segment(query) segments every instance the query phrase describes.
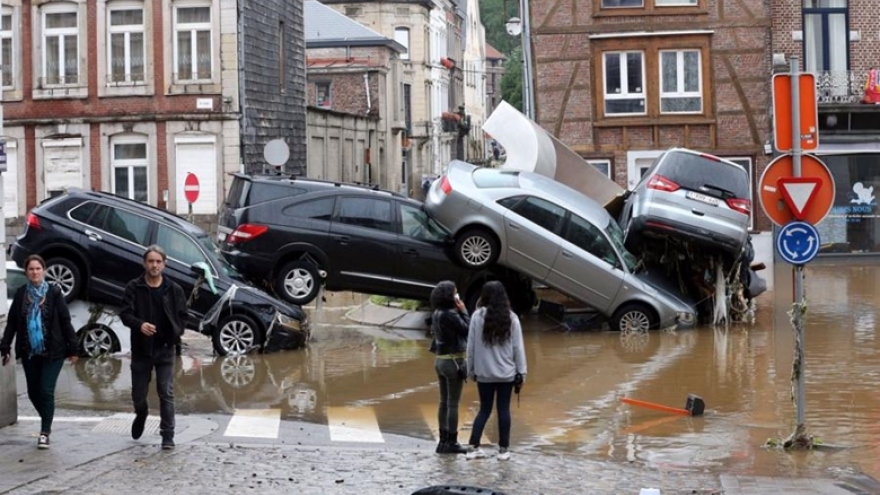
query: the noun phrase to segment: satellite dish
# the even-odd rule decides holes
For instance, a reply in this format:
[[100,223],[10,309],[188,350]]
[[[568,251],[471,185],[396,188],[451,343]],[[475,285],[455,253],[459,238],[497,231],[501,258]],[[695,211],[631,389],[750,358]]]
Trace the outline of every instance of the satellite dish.
[[505,25],[507,33],[512,36],[517,36],[521,34],[522,30],[522,23],[520,17],[511,17]]
[[288,161],[290,154],[289,146],[287,144],[283,139],[278,138],[270,141],[264,146],[264,159],[271,165],[278,167],[282,166]]

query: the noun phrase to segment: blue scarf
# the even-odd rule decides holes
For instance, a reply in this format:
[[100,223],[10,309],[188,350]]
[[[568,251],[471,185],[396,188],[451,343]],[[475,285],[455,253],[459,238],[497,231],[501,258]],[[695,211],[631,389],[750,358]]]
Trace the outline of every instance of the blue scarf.
[[43,280],[40,285],[36,286],[30,283],[27,284],[27,294],[30,300],[30,306],[27,315],[27,327],[30,346],[30,355],[32,356],[41,354],[45,351],[43,325],[40,307],[40,303],[46,295],[49,287],[47,282]]

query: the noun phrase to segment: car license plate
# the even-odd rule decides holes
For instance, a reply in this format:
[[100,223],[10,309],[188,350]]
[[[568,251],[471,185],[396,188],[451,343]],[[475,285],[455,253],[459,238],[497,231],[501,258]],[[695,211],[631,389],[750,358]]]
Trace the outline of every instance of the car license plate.
[[712,197],[699,193],[697,193],[689,190],[686,194],[687,198],[705,203],[716,207],[719,203],[719,199]]

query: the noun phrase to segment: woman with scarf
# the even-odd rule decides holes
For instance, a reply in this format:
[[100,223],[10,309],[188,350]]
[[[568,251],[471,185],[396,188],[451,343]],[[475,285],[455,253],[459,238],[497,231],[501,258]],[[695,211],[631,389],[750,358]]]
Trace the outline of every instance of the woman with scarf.
[[49,285],[44,279],[46,263],[39,255],[30,255],[25,260],[24,265],[28,282],[16,292],[8,314],[7,323],[0,346],[3,366],[9,363],[12,340],[16,340],[15,355],[21,359],[26,378],[28,396],[41,418],[41,428],[37,445],[39,449],[48,449],[50,445],[49,438],[54,415],[56,384],[65,356],[73,363],[77,362],[78,345],[70,314],[62,293],[58,287]]

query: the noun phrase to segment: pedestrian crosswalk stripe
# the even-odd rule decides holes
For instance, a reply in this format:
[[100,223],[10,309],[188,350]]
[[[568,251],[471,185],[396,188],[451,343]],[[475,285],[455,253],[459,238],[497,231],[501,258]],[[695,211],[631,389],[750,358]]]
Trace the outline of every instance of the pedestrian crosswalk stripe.
[[372,443],[384,443],[384,438],[380,430],[374,409],[370,407],[357,408],[353,407],[327,407],[327,420],[331,441]]
[[[476,414],[474,409],[460,407],[459,414],[459,430],[458,441],[463,444],[469,441],[470,434]],[[423,420],[429,428],[434,439],[439,441],[438,414],[438,404],[421,404],[419,407]],[[484,431],[481,441],[481,445],[491,444]]]
[[236,409],[225,430],[224,436],[237,437],[268,438],[273,439],[278,438],[280,426],[280,409],[274,408],[268,409]]

